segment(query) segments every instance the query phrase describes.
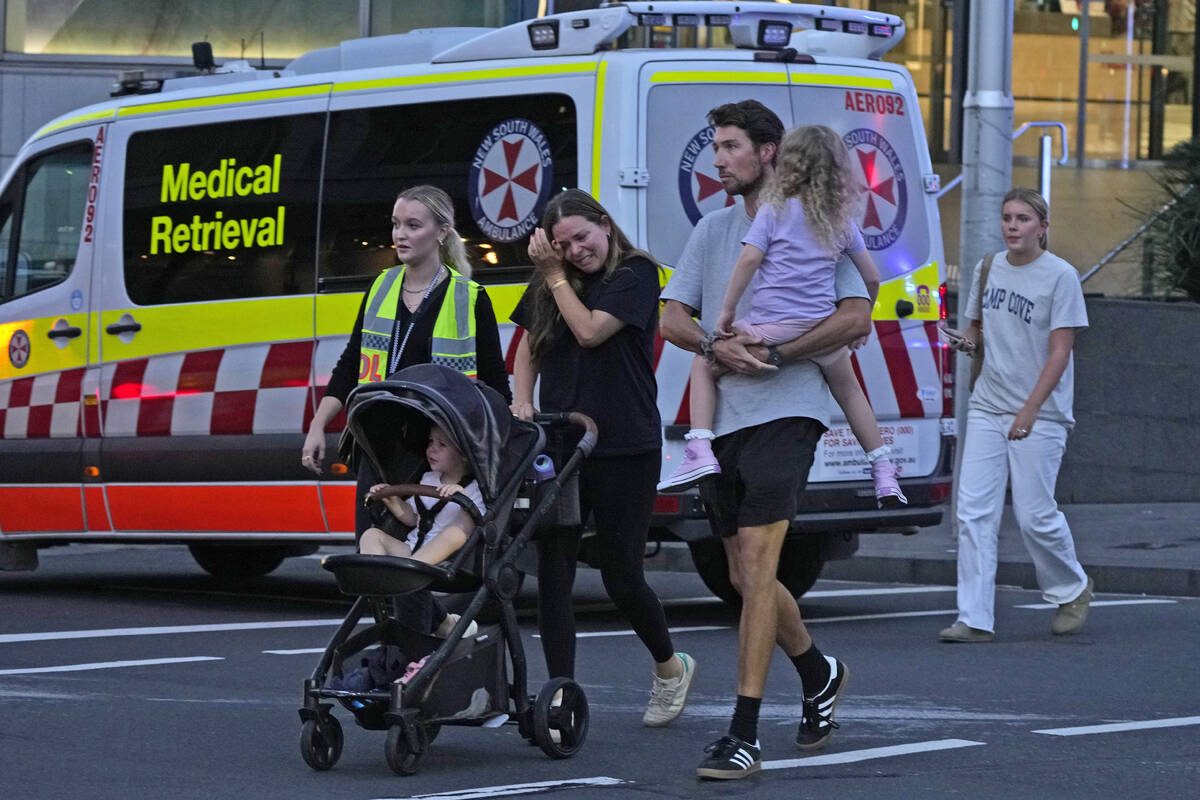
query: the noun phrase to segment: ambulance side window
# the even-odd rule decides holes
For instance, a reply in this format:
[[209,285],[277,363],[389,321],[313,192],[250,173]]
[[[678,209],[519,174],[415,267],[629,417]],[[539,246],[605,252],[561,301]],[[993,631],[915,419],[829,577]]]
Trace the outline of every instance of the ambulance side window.
[[[93,144],[86,142],[51,152],[32,161],[20,171],[0,201],[0,249],[3,266],[0,281],[0,296],[6,299],[21,296],[61,282],[70,274],[74,266],[79,245],[90,172]],[[20,192],[12,188],[23,187]]]
[[325,116],[310,114],[143,131],[132,135],[128,143],[124,195],[124,273],[127,293],[134,303],[148,305],[301,294],[313,291],[316,211]]
[[539,221],[547,200],[563,188],[577,186],[577,139],[575,103],[568,95],[548,94],[478,97],[473,99],[336,111],[331,116],[327,161],[325,166],[318,290],[323,291],[363,290],[365,277],[397,264],[391,245],[390,215],[396,194],[408,187],[429,183],[448,192],[454,204],[456,226],[473,267],[473,277],[483,283],[524,282],[530,274],[527,246],[529,233]]

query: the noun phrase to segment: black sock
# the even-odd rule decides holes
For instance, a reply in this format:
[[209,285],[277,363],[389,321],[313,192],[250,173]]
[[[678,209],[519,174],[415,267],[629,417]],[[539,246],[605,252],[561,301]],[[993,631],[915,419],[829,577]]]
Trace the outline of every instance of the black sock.
[[737,695],[734,713],[729,729],[729,733],[751,744],[755,744],[757,740],[757,725],[762,699],[740,695]]
[[822,690],[830,679],[831,668],[823,655],[814,643],[808,650],[791,658],[802,681],[804,697],[809,698]]

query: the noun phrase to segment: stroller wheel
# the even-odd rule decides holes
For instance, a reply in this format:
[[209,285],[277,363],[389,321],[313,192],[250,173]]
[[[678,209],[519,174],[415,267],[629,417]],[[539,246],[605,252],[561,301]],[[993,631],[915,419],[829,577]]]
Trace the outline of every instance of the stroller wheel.
[[538,694],[533,707],[533,735],[538,746],[551,758],[567,758],[576,754],[581,748],[586,738],[588,729],[589,711],[586,697],[582,689],[575,681],[565,678],[556,678],[546,683]]
[[394,724],[389,727],[385,748],[385,757],[390,768],[399,775],[408,776],[416,773],[418,764],[428,746],[429,738],[424,726],[418,723],[408,725]]
[[340,723],[331,715],[326,714],[319,719],[310,719],[303,722],[300,745],[301,755],[306,764],[315,770],[321,771],[329,769],[336,764],[342,752],[344,740],[343,732]]

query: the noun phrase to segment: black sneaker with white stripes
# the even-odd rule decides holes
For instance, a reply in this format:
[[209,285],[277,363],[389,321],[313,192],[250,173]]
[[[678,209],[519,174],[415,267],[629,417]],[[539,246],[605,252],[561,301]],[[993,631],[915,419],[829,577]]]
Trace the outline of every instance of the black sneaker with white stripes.
[[724,780],[744,778],[758,771],[761,767],[761,749],[758,743],[751,744],[733,735],[727,735],[705,747],[705,752],[710,755],[697,767],[697,777],[704,779]]
[[811,697],[805,697],[802,704],[802,718],[796,737],[796,745],[803,750],[819,749],[825,745],[838,725],[833,718],[836,706],[848,682],[849,670],[843,663],[828,656],[824,656],[830,666],[830,677],[825,687],[819,692]]

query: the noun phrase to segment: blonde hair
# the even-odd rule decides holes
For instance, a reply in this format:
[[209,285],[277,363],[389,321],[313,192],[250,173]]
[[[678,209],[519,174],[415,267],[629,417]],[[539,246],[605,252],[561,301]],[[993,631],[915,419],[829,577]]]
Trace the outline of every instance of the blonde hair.
[[[1024,187],[1014,187],[1005,196],[1002,202],[1002,207],[1008,203],[1014,201],[1023,203],[1030,207],[1038,217],[1041,222],[1048,223],[1049,219],[1049,211],[1048,204],[1042,195],[1035,190]],[[1047,234],[1044,230],[1039,236],[1039,245],[1043,250],[1047,250]]]
[[439,247],[439,257],[442,263],[452,268],[468,279],[471,277],[472,268],[461,238],[455,227],[454,207],[451,198],[443,189],[430,185],[417,185],[404,190],[397,195],[396,202],[402,199],[418,201],[428,209],[436,224],[448,226],[448,232]]
[[842,232],[853,216],[862,188],[852,172],[849,151],[841,137],[834,130],[822,125],[800,126],[787,133],[781,141],[775,174],[764,189],[763,197],[766,202],[781,208],[789,198],[797,198],[802,206],[808,226],[819,244],[832,251],[839,247]]

